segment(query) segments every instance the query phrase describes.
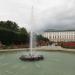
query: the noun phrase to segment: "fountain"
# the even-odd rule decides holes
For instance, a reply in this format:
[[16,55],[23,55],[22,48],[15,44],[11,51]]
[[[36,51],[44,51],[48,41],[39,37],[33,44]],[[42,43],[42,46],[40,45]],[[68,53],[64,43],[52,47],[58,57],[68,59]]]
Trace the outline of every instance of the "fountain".
[[[27,55],[22,55],[20,58],[20,60],[25,61],[36,61],[43,60],[44,59],[43,55],[40,55],[34,54],[32,48],[33,50],[33,39],[34,35],[33,37],[33,31],[31,29],[30,36],[30,53]],[[32,25],[33,23],[33,5],[32,7]]]
[[30,36],[31,34],[30,39],[30,53],[27,55],[22,55],[20,58],[20,60],[25,61],[36,61],[43,60],[44,59],[43,55],[40,55],[34,54],[32,48],[33,50],[33,42],[32,44],[33,37],[32,30],[31,32]]

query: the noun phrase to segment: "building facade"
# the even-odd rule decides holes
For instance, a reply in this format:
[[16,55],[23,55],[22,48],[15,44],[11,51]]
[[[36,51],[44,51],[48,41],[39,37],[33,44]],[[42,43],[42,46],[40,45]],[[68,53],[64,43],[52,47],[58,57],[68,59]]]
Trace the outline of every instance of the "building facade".
[[59,42],[64,41],[62,42],[71,41],[75,41],[75,31],[54,31],[50,32],[46,32],[42,33],[42,37],[43,36],[47,38],[51,41],[55,42]]

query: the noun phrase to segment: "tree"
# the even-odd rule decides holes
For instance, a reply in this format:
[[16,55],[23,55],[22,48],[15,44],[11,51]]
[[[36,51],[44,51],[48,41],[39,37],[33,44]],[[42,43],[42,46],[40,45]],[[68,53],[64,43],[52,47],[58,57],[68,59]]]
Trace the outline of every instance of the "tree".
[[14,31],[18,31],[19,27],[16,23],[8,20],[9,21],[0,21],[0,28],[8,29]]
[[41,35],[37,35],[37,39],[38,41],[41,40],[45,41],[49,41],[49,39],[44,37]]
[[23,27],[19,29],[19,32],[23,34],[28,34],[26,29]]
[[21,43],[25,43],[23,44],[28,43],[29,43],[29,35],[26,29],[25,28],[21,28],[14,22],[7,20],[9,21],[0,21],[0,40],[3,44],[7,45],[11,45],[13,43],[18,42],[18,44]]
[[5,21],[0,21],[0,27],[5,27]]
[[19,27],[16,23],[8,20],[7,22],[6,20],[6,28],[10,29],[14,31],[18,31]]
[[49,43],[49,39],[42,36],[43,35],[38,35],[36,36],[37,42],[37,46],[42,45],[48,45]]

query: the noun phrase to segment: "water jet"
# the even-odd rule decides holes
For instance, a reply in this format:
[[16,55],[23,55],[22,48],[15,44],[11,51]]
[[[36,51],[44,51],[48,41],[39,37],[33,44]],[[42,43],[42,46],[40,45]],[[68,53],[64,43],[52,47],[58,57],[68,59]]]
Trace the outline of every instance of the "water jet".
[[[27,55],[22,55],[19,59],[23,61],[39,61],[44,59],[43,55],[40,55],[38,54],[39,55],[33,54],[33,49],[32,51],[33,47],[33,39],[34,35],[33,37],[33,31],[31,29],[30,36],[30,53]],[[33,23],[33,9],[34,9],[32,5],[32,25]]]

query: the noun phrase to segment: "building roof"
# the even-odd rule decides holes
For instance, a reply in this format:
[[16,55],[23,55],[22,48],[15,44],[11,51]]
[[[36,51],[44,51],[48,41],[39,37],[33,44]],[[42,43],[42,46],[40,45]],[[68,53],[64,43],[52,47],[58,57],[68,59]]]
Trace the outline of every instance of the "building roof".
[[69,30],[71,29],[65,30],[59,30],[53,29],[49,29],[44,31],[45,32],[66,32],[73,31],[71,32],[75,31],[75,30]]

